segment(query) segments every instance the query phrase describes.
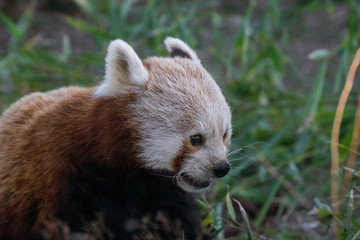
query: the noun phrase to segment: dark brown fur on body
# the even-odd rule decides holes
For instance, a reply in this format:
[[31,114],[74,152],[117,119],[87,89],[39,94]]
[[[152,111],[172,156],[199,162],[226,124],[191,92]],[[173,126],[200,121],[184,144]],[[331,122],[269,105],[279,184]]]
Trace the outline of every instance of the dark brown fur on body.
[[[0,154],[0,239],[67,239],[76,236],[84,239],[151,239],[155,236],[159,239],[206,239],[207,235],[201,236],[196,203],[190,193],[186,193],[173,183],[173,179],[156,172],[145,169],[137,158],[137,143],[140,137],[137,132],[136,122],[126,104],[132,100],[133,96],[118,98],[92,98],[93,89],[72,87],[42,94],[35,93],[25,97],[13,106],[22,108],[18,112],[6,111],[0,119],[0,139],[1,143]],[[138,227],[132,230],[122,228],[129,219],[136,219]],[[103,219],[106,223],[99,222],[97,218]],[[87,229],[95,224],[95,229]],[[8,129],[9,123],[14,128]],[[10,145],[6,142],[15,143]]]
[[[35,93],[20,100],[16,105],[20,106],[21,111],[5,113],[1,119],[0,130],[0,161],[1,165],[0,180],[0,234],[17,239],[17,234],[21,234],[20,228],[25,232],[33,227],[35,232],[44,227],[44,222],[53,217],[52,214],[56,211],[57,203],[62,197],[62,191],[78,166],[85,161],[99,161],[108,166],[128,168],[139,164],[134,160],[137,136],[134,127],[134,121],[129,122],[125,105],[120,100],[101,98],[95,100],[92,96],[93,89],[69,88],[52,92],[48,94]],[[123,98],[123,102],[130,99]],[[6,144],[11,141],[12,145]],[[7,126],[12,126],[11,130]]]

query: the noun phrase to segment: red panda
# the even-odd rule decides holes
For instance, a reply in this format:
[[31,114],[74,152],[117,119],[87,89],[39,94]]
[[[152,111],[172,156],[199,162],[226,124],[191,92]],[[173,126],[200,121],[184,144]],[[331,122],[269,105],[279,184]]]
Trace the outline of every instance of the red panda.
[[[0,239],[60,239],[54,232],[54,226],[64,226],[72,232],[84,232],[93,222],[100,222],[105,230],[100,235],[106,239],[201,239],[200,221],[196,204],[196,193],[205,190],[218,178],[225,176],[229,170],[227,155],[232,130],[230,109],[219,87],[210,75],[202,66],[197,54],[181,40],[169,37],[164,42],[170,57],[149,57],[142,61],[128,44],[121,40],[113,40],[108,48],[104,81],[98,86],[93,88],[71,87],[63,88],[45,93],[32,93],[22,98],[5,111],[0,118]],[[179,233],[169,231],[163,226],[166,222],[177,229]],[[158,226],[154,228],[149,224],[150,220]],[[159,231],[151,236],[151,228]]]

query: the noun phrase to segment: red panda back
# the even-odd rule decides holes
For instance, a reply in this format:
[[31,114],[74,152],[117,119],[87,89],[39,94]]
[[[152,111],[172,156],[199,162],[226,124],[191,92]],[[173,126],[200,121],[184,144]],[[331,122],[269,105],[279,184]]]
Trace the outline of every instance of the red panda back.
[[96,160],[105,165],[127,168],[137,164],[134,151],[136,138],[135,132],[126,117],[126,105],[112,99],[96,99],[92,97],[93,89],[71,87],[45,93],[34,93],[24,97],[9,108],[0,119],[0,234],[16,234],[21,228],[25,233],[27,228],[42,228],[47,221],[52,218],[58,203],[63,198],[62,191],[78,166]]

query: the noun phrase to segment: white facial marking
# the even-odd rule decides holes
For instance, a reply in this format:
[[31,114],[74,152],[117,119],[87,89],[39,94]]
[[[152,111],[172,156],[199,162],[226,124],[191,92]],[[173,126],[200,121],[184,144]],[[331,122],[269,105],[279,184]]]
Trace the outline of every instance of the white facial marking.
[[[214,166],[221,161],[226,161],[227,148],[224,143],[223,136],[226,130],[231,124],[230,110],[220,89],[214,80],[200,65],[191,63],[192,60],[180,59],[166,59],[150,58],[148,64],[154,65],[154,69],[149,71],[149,80],[147,84],[147,89],[134,107],[140,122],[140,131],[142,135],[141,148],[141,156],[146,166],[155,169],[177,171],[176,178],[177,184],[186,191],[197,192],[206,189],[215,179],[213,172]],[[195,134],[203,134],[205,139],[204,146],[194,152],[189,152],[178,170],[173,169],[173,162],[183,149],[185,141]]]
[[146,166],[152,169],[172,170],[171,166],[171,162],[168,160],[174,158],[181,147],[182,139],[175,135],[176,134],[166,136],[162,135],[163,133],[155,131],[150,133],[147,137],[142,143],[142,147],[143,151],[140,155],[145,161]]
[[[106,60],[106,72],[104,81],[94,92],[95,97],[109,96],[114,97],[120,97],[124,94],[132,93],[137,97],[128,102],[129,113],[134,121],[140,135],[140,140],[139,144],[140,150],[139,156],[146,167],[158,170],[168,170],[177,172],[175,176],[177,184],[186,191],[197,192],[206,189],[214,181],[213,170],[215,165],[220,161],[225,161],[227,150],[223,138],[224,132],[228,129],[228,139],[231,134],[231,116],[229,107],[219,87],[213,79],[201,65],[196,53],[186,44],[181,40],[168,37],[164,42],[167,50],[172,57],[168,58],[150,57],[142,62],[131,47],[121,40],[116,40],[110,43]],[[190,145],[190,149],[184,150],[186,140],[189,145],[190,137],[195,134],[202,134],[205,138],[204,145],[196,148]],[[182,154],[183,150],[187,154]]]

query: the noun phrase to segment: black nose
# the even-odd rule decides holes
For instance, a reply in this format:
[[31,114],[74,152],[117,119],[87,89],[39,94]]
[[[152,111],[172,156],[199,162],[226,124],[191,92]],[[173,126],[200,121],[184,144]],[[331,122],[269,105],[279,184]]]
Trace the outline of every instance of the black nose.
[[217,164],[216,164],[213,170],[213,174],[217,177],[219,178],[223,177],[229,172],[230,168],[229,164],[226,162],[222,162]]

